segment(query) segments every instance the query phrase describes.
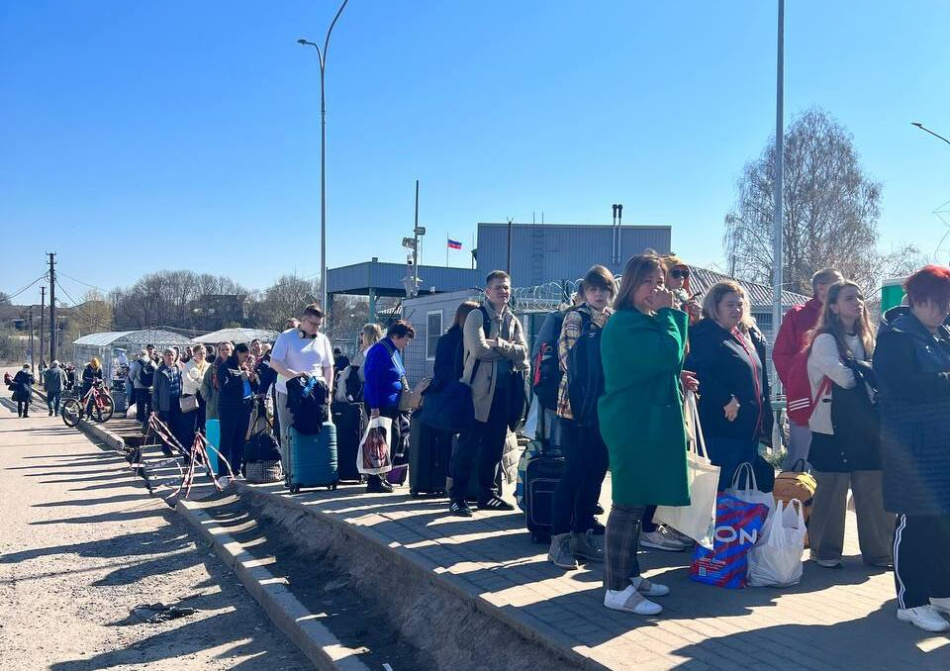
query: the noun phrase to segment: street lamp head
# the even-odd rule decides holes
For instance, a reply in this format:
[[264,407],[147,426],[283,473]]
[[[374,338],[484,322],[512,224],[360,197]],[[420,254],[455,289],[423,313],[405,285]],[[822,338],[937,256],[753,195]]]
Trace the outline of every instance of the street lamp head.
[[912,122],[912,125],[918,127],[918,128],[922,128],[922,123],[918,122]]
[[298,44],[305,45],[307,44],[307,40],[301,38],[297,40],[297,42]]

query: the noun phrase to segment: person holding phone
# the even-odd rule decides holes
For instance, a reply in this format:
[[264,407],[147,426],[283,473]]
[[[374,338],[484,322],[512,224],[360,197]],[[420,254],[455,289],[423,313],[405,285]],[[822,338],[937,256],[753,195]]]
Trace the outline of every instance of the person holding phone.
[[[244,444],[250,420],[253,396],[258,380],[250,365],[250,350],[246,343],[236,345],[233,353],[224,361],[216,366],[216,376],[219,391],[218,402],[218,411],[221,433],[219,452],[228,461],[235,476],[240,473],[243,463]],[[219,485],[226,486],[229,482],[228,470],[223,461],[219,460],[218,469]]]

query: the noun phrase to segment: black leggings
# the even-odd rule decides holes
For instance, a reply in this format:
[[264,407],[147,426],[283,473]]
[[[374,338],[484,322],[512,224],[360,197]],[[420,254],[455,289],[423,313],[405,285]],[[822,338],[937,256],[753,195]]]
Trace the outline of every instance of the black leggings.
[[20,416],[27,417],[29,412],[30,402],[28,401],[17,401],[18,415]]

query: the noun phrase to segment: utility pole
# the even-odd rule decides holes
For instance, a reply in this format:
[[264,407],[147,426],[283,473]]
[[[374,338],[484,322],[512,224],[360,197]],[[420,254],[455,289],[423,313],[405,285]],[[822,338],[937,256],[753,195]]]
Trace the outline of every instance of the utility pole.
[[34,312],[33,307],[31,304],[29,314],[29,325],[30,333],[29,337],[30,347],[30,360],[32,372],[34,376],[36,371],[35,360],[34,337],[34,327],[33,322]]
[[57,344],[56,339],[57,335],[55,297],[55,253],[48,253],[50,266],[49,275],[50,299],[50,361],[56,359],[56,354]]
[[507,250],[506,271],[510,276],[511,270],[512,242],[512,235],[513,219],[509,217],[507,223]]
[[[784,32],[785,0],[779,0],[778,5],[777,72],[776,119],[775,142],[775,171],[773,201],[773,284],[772,342],[774,343],[780,328],[783,314],[783,303],[782,305],[784,247],[783,232],[783,188],[784,166]],[[776,394],[780,391],[780,382],[777,386]]]
[[39,333],[40,347],[39,347],[41,362],[45,356],[45,291],[46,287],[41,285],[41,305],[40,316],[41,324]]

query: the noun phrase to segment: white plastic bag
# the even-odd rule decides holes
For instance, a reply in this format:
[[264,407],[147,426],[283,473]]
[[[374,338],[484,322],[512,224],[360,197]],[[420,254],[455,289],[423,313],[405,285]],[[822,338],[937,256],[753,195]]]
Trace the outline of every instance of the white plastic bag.
[[781,501],[777,502],[766,521],[761,539],[749,552],[748,586],[788,586],[796,584],[801,580],[803,569],[803,556],[806,532],[802,503],[797,499],[793,499],[786,504]]
[[690,505],[678,507],[668,506],[658,506],[653,520],[665,524],[706,546],[712,547],[715,526],[717,491],[720,474],[720,467],[713,465],[707,455],[694,393],[688,391],[686,397],[688,445],[687,446],[687,472],[690,495]]
[[[742,501],[749,503],[765,505],[771,512],[775,506],[775,500],[773,494],[759,491],[756,478],[752,464],[748,462],[744,462],[736,469],[731,488],[726,488],[725,493],[735,497]],[[744,486],[741,488],[743,474],[745,477]]]
[[365,474],[375,474],[379,475],[387,473],[393,468],[391,451],[392,437],[392,420],[385,417],[371,418],[363,436],[356,457],[356,465],[359,472]]

